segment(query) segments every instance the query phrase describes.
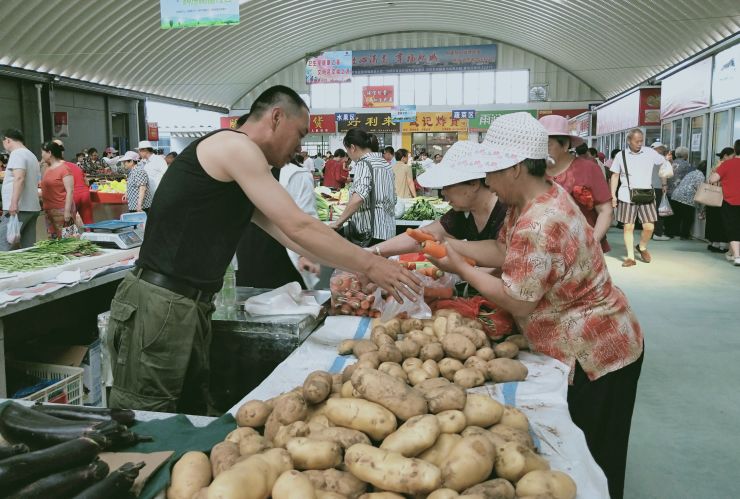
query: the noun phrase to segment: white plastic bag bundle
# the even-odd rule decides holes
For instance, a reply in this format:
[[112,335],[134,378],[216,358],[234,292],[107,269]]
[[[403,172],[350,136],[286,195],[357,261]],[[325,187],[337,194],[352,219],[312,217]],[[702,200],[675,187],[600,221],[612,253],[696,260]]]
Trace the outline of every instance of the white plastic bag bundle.
[[17,215],[10,215],[8,223],[6,237],[8,243],[12,246],[20,243],[21,235],[21,228],[22,224],[19,220]]
[[659,216],[664,217],[672,216],[674,213],[672,209],[667,195],[664,195],[660,204],[658,211]]
[[673,177],[674,173],[673,168],[669,161],[665,161],[660,167],[658,173],[659,178],[663,179],[667,179]]

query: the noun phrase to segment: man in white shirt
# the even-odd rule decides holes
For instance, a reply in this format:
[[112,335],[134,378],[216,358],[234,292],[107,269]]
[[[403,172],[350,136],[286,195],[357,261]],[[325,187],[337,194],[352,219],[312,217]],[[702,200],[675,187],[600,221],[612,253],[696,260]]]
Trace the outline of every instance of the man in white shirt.
[[163,176],[167,169],[167,164],[165,160],[162,156],[155,154],[153,146],[150,141],[140,141],[137,150],[141,158],[140,165],[141,163],[149,178],[149,187],[153,197]]
[[[36,242],[36,220],[40,212],[40,206],[38,192],[38,186],[40,179],[40,171],[38,158],[24,145],[25,140],[21,131],[16,129],[8,129],[3,132],[2,146],[10,153],[2,188],[2,205],[3,215],[0,219],[0,251],[8,251],[12,249],[31,247]],[[13,244],[8,242],[7,232],[9,219],[16,214],[21,225],[20,232],[20,240]]]
[[[304,167],[289,163],[280,169],[279,183],[284,187],[291,197],[302,210],[313,217],[318,218],[316,207],[316,199],[314,189],[313,175]],[[313,289],[319,281],[318,275],[320,271],[320,266],[291,250],[286,248],[286,250],[291,260],[303,279],[307,289]]]
[[302,151],[301,154],[303,158],[303,164],[302,166],[307,170],[313,174],[314,170],[315,172],[315,167],[313,159],[309,156],[307,151]]
[[426,170],[427,169],[434,164],[434,161],[430,158],[429,157],[426,151],[421,151],[419,155],[419,158],[422,168]]
[[[617,175],[612,175],[610,180],[613,206],[617,209],[617,220],[624,224],[624,239],[627,250],[627,259],[623,262],[622,267],[631,267],[636,265],[635,254],[635,249],[639,252],[643,262],[650,263],[651,256],[647,249],[647,245],[651,238],[654,230],[654,225],[658,218],[652,182],[653,171],[655,167],[665,163],[666,159],[649,147],[644,147],[644,133],[639,129],[632,129],[627,136],[628,147],[615,157],[610,170]],[[640,204],[634,203],[631,199],[631,191],[644,190],[652,195],[652,202]],[[634,238],[634,226],[638,215],[643,228],[639,244],[633,248]],[[617,195],[617,187],[621,180],[621,184]]]
[[313,162],[315,170],[322,173],[325,165],[325,162],[320,151],[319,151],[313,159]]

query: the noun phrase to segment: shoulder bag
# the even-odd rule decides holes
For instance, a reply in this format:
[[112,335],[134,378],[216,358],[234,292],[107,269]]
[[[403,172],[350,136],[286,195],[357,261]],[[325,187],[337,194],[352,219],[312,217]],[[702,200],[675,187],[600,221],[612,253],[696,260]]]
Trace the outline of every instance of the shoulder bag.
[[694,197],[694,202],[707,206],[714,207],[721,207],[723,203],[723,193],[722,188],[720,185],[704,182],[698,186],[697,190]]
[[367,161],[370,172],[370,183],[371,191],[370,200],[371,222],[369,232],[360,231],[353,219],[356,214],[352,215],[344,227],[343,232],[345,239],[362,248],[369,247],[373,237],[375,222],[375,201],[374,170],[371,162]]
[[641,205],[650,204],[655,201],[655,193],[653,188],[646,189],[638,188],[633,189],[630,185],[629,175],[626,158],[626,153],[623,149],[622,154],[623,164],[627,181],[627,185],[630,196],[630,201],[632,204]]

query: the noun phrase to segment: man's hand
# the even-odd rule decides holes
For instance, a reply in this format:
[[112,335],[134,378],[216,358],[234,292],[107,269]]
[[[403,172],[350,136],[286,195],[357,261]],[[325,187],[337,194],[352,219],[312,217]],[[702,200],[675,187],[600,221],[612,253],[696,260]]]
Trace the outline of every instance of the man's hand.
[[319,264],[313,262],[305,257],[301,256],[298,261],[298,267],[300,271],[309,272],[314,274],[319,275],[321,268]]
[[618,200],[616,195],[613,195],[612,198],[612,206],[613,208],[617,208],[618,204]]
[[341,228],[343,224],[343,222],[341,222],[337,220],[338,221],[333,221],[328,224],[329,227],[334,230],[337,230]]
[[13,215],[17,215],[19,210],[18,209],[18,203],[16,202],[11,202],[9,209],[10,210],[8,210],[11,216]]
[[400,303],[403,303],[402,295],[414,302],[421,293],[422,289],[419,279],[412,273],[397,263],[381,257],[372,256],[373,261],[367,276],[370,280],[389,293]]
[[467,263],[461,254],[453,249],[450,244],[444,244],[448,255],[443,258],[437,259],[427,255],[428,260],[441,270],[460,275],[464,268],[471,266]]

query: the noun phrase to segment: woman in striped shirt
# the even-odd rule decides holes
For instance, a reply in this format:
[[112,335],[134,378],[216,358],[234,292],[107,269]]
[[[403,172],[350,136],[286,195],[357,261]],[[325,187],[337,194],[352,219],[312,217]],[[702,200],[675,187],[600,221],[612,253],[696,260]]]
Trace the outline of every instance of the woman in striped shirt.
[[341,228],[348,219],[356,234],[365,236],[362,246],[371,246],[395,236],[395,219],[394,212],[396,197],[393,171],[390,166],[379,153],[379,145],[376,136],[361,129],[351,129],[344,138],[344,144],[348,155],[355,163],[353,171],[354,178],[350,191],[350,198],[347,206],[343,213],[331,226],[336,229]]

